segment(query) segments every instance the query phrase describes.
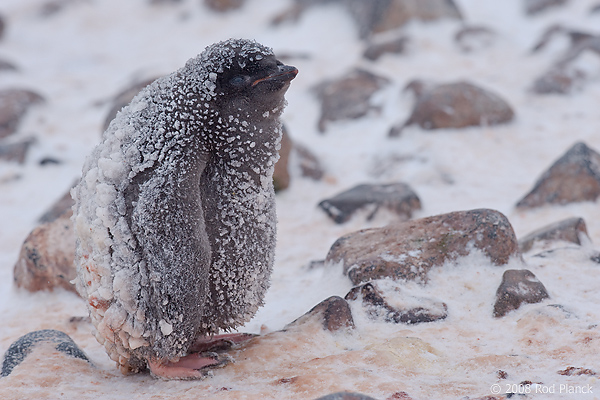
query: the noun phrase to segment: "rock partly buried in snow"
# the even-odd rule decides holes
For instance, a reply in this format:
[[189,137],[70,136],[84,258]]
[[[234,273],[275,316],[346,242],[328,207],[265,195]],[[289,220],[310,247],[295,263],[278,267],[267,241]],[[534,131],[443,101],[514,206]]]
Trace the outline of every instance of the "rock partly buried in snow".
[[531,89],[535,94],[568,94],[582,88],[586,76],[584,72],[573,68],[564,68],[554,67],[535,80]]
[[538,180],[531,191],[518,202],[516,206],[523,209],[539,207],[544,205],[553,204],[562,205],[575,202],[595,201],[600,194],[600,155],[581,141],[574,145],[549,168]]
[[157,77],[154,77],[137,82],[129,86],[117,94],[110,102],[110,108],[104,120],[102,131],[104,132],[108,127],[117,114],[123,107],[127,106],[136,95],[144,88],[154,81]]
[[246,0],[204,0],[205,5],[212,10],[220,12],[226,12],[232,10],[241,8]]
[[462,19],[462,15],[453,0],[371,0],[367,1],[345,0],[295,0],[293,6],[273,19],[273,24],[278,24],[290,20],[296,20],[309,8],[313,6],[334,3],[342,4],[349,12],[357,25],[360,38],[366,38],[376,34],[396,30],[413,20],[432,21],[443,19]]
[[285,330],[291,327],[301,325],[312,319],[317,318],[322,320],[323,329],[333,332],[343,329],[353,328],[355,327],[354,322],[350,308],[346,300],[338,296],[332,296],[322,301],[305,314],[299,318],[287,325],[284,329]]
[[455,33],[454,40],[460,49],[465,52],[471,52],[486,49],[492,45],[497,34],[489,28],[482,26],[464,26]]
[[86,355],[73,341],[68,335],[60,331],[48,329],[31,332],[21,337],[11,344],[7,351],[5,352],[0,376],[5,377],[11,374],[15,368],[19,366],[31,353],[43,347],[51,348],[55,354],[57,350],[59,355],[64,358],[74,358],[90,362]]
[[398,37],[386,38],[382,40],[378,40],[370,42],[364,52],[363,57],[368,59],[372,61],[375,61],[385,54],[400,54],[404,52],[407,46],[409,39],[405,36],[400,36]]
[[520,256],[518,245],[512,226],[506,217],[498,211],[486,209],[454,212],[415,220],[391,224],[382,228],[364,229],[339,238],[332,246],[326,258],[326,263],[342,265],[343,271],[355,285],[377,279],[385,278],[427,281],[427,275],[430,269],[469,254],[473,248],[482,251],[494,265],[505,265],[511,257]]
[[368,220],[372,219],[380,208],[385,208],[395,213],[403,220],[409,219],[412,215],[413,211],[421,209],[421,203],[419,198],[411,187],[404,183],[394,183],[390,184],[363,184],[356,186],[333,197],[320,202],[319,205],[336,223],[343,223],[349,220],[357,210],[368,207],[374,208],[368,217]]
[[408,84],[406,89],[414,92],[416,101],[411,114],[405,123],[393,127],[388,134],[392,137],[399,136],[405,127],[416,124],[422,128],[428,130],[451,128],[461,128],[473,126],[484,126],[501,124],[510,122],[514,117],[514,113],[510,105],[499,96],[492,92],[465,81],[436,85],[430,85],[418,79]]
[[76,293],[75,287],[71,282],[76,276],[76,271],[74,263],[75,251],[75,236],[70,218],[73,213],[67,212],[54,221],[40,225],[33,230],[23,243],[19,257],[14,267],[14,280],[16,285],[33,292],[48,289],[63,288]]
[[387,84],[390,80],[361,69],[356,69],[339,79],[322,83],[315,88],[316,93],[321,102],[321,113],[318,124],[318,128],[321,133],[325,132],[327,123],[332,121],[336,121],[360,118],[372,111],[379,111],[380,108],[371,104],[371,99],[373,95]]
[[301,176],[310,178],[316,180],[320,180],[324,173],[323,167],[315,155],[307,148],[292,140],[285,126],[283,126],[283,133],[281,143],[281,148],[279,152],[280,157],[275,164],[273,178],[275,191],[280,191],[288,188],[291,182],[291,171],[299,168]]
[[426,322],[431,322],[447,318],[447,305],[441,301],[417,297],[404,293],[402,288],[397,284],[389,280],[376,280],[354,287],[350,291],[345,297],[346,300],[360,300],[371,317],[383,319],[388,322],[399,323],[414,324]]
[[344,392],[333,393],[316,399],[314,400],[376,400],[375,398],[362,394],[358,393]]
[[534,15],[545,11],[550,8],[554,8],[563,5],[567,3],[567,0],[524,0],[525,11],[527,15]]
[[0,139],[15,133],[22,119],[30,108],[31,107],[44,101],[42,96],[32,91],[23,89],[6,89],[4,90],[0,90]]
[[17,71],[18,69],[18,67],[13,63],[9,61],[2,59],[0,59],[0,71]]
[[555,241],[565,241],[581,245],[581,237],[584,236],[589,239],[585,221],[579,217],[572,217],[551,224],[543,227],[530,233],[519,241],[519,247],[521,252],[524,253],[530,250],[536,242]]
[[35,141],[32,137],[27,139],[21,140],[16,142],[4,144],[0,143],[0,160],[5,161],[12,162],[16,162],[20,164],[23,164],[26,158],[28,151],[30,147]]
[[[60,198],[46,211],[42,214],[38,220],[39,223],[47,223],[55,220],[67,212],[71,215],[71,209],[74,203],[71,195],[69,190]],[[77,181],[72,185],[75,186],[78,181]]]
[[497,290],[495,303],[493,313],[494,317],[502,317],[511,311],[518,309],[522,303],[538,303],[549,297],[545,287],[536,277],[532,272],[526,269],[518,270],[511,269],[504,272],[501,283]]

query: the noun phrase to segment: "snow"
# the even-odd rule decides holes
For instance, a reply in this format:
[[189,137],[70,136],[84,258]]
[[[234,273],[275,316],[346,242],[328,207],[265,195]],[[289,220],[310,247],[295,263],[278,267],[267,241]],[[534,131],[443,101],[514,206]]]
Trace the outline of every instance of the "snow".
[[[20,72],[0,72],[0,88],[23,87],[39,91],[48,102],[31,110],[15,138],[38,137],[24,165],[0,163],[0,314],[0,351],[4,352],[17,338],[36,329],[59,329],[70,335],[92,360],[94,367],[81,360],[67,362],[51,354],[28,360],[0,382],[1,398],[110,398],[311,399],[340,390],[358,391],[382,400],[403,390],[415,399],[455,399],[491,395],[495,383],[505,392],[507,385],[530,381],[547,390],[556,384],[555,394],[530,393],[528,399],[600,399],[598,376],[557,374],[570,366],[599,370],[600,266],[589,259],[600,242],[600,209],[595,201],[523,211],[515,209],[516,202],[529,191],[542,172],[579,140],[600,151],[600,62],[595,54],[585,54],[576,64],[589,74],[581,90],[565,96],[532,94],[528,89],[566,50],[567,43],[558,39],[535,55],[529,52],[546,28],[555,23],[599,34],[600,14],[587,14],[595,0],[579,0],[535,17],[524,17],[522,1],[456,0],[468,23],[489,27],[498,34],[491,47],[463,54],[451,38],[462,24],[452,21],[424,24],[412,23],[405,29],[412,39],[407,55],[385,56],[373,64],[360,58],[364,47],[349,15],[335,4],[309,9],[298,21],[272,27],[269,20],[291,5],[291,0],[248,0],[243,8],[223,15],[210,12],[197,1],[185,0],[175,5],[149,6],[145,0],[74,1],[62,11],[47,17],[40,16],[41,0],[2,0],[0,12],[7,17],[7,30],[0,44],[0,56],[20,66]],[[12,270],[24,238],[36,225],[36,219],[78,179],[85,159],[99,141],[109,99],[132,82],[174,72],[210,44],[232,37],[250,38],[274,49],[275,53],[299,55],[282,61],[300,69],[286,96],[288,103],[282,118],[293,139],[311,149],[323,163],[327,173],[320,183],[294,175],[290,189],[276,195],[278,220],[275,266],[263,308],[240,331],[265,334],[250,346],[230,353],[236,362],[203,381],[165,382],[143,374],[123,376],[91,333],[90,324],[70,322],[71,317],[88,315],[84,303],[75,295],[64,291],[29,293],[13,287]],[[344,296],[352,286],[338,266],[309,268],[311,261],[324,259],[331,245],[340,236],[359,229],[385,225],[391,214],[382,212],[369,222],[360,213],[343,225],[336,225],[316,206],[319,201],[361,183],[387,183],[398,180],[409,184],[419,196],[423,207],[414,218],[483,207],[497,209],[508,217],[518,237],[563,218],[584,217],[592,241],[579,246],[561,243],[527,252],[524,264],[516,259],[499,268],[477,252],[432,271],[428,285],[406,284],[407,294],[446,302],[449,315],[445,320],[415,326],[372,321],[356,301],[351,305],[356,325],[354,332],[324,333],[318,321],[277,332],[330,295]],[[390,126],[406,120],[414,98],[400,90],[415,78],[439,82],[469,80],[504,97],[517,113],[514,122],[508,125],[430,132],[411,125],[396,140],[386,137]],[[359,120],[329,122],[326,134],[318,133],[319,108],[312,88],[319,82],[340,76],[358,66],[392,80],[374,99],[384,108]],[[540,304],[527,304],[503,318],[492,318],[494,297],[504,269],[530,269],[546,288],[551,298]],[[561,384],[579,387],[591,386],[594,393],[578,395],[558,392]],[[37,162],[47,155],[64,161],[60,165],[40,166]],[[108,163],[101,170],[115,177],[122,172]],[[105,189],[97,201],[108,202],[113,193]],[[507,379],[499,380],[498,369],[508,373]],[[147,112],[141,102],[136,111]],[[532,256],[545,249],[544,257]]]

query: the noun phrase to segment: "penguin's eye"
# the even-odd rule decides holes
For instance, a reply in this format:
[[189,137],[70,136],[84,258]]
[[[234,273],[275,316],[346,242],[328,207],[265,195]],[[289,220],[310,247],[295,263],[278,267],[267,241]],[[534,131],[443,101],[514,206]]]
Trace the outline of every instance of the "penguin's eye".
[[234,86],[241,87],[241,86],[245,86],[249,80],[249,77],[244,75],[237,75],[230,79],[229,83]]

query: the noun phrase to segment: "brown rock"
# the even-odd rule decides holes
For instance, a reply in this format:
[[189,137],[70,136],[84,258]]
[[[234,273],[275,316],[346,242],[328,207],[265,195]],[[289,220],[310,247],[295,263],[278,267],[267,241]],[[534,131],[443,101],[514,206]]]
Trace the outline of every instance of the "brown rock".
[[156,77],[155,78],[147,79],[141,81],[133,84],[125,89],[121,92],[117,94],[111,102],[111,107],[105,118],[103,126],[103,132],[107,129],[111,122],[115,117],[118,112],[124,107],[128,105],[131,101],[141,90],[154,81]]
[[480,249],[496,265],[505,265],[512,256],[520,256],[517,242],[512,226],[506,217],[497,211],[485,209],[476,210],[454,212],[410,221],[395,223],[382,228],[364,229],[342,237],[333,244],[326,258],[327,263],[342,263],[343,271],[355,285],[372,280],[384,278],[427,281],[427,274],[431,268],[442,265],[446,262],[469,254],[472,248]]
[[534,81],[531,91],[538,94],[567,94],[581,88],[586,77],[585,73],[577,69],[567,68],[552,68]]
[[398,37],[394,37],[390,39],[374,41],[370,42],[367,47],[363,54],[363,57],[373,61],[375,61],[385,54],[400,54],[404,52],[407,46],[409,39],[405,36]]
[[341,329],[353,328],[355,327],[354,322],[350,308],[346,300],[338,296],[332,296],[318,304],[301,317],[286,326],[284,330],[288,329],[289,327],[301,325],[309,319],[317,318],[322,319],[323,329],[333,332],[337,331]]
[[522,303],[538,303],[549,297],[544,285],[539,281],[531,271],[524,269],[522,270],[506,270],[503,275],[501,283],[496,294],[496,300],[493,313],[494,317],[502,317],[511,311],[518,309]]
[[600,194],[600,154],[590,148],[584,142],[579,142],[574,145],[545,172],[541,176],[527,195],[517,203],[517,207],[522,209],[538,207],[549,204],[557,204],[561,205],[574,202],[595,201]]
[[465,26],[456,32],[454,39],[461,50],[465,52],[471,52],[487,48],[492,44],[496,36],[495,32],[486,27],[480,26]]
[[0,143],[0,160],[16,162],[20,164],[24,163],[27,153],[30,147],[36,140],[29,138],[17,142],[4,144]]
[[273,180],[275,191],[279,191],[288,188],[290,183],[289,162],[290,155],[292,148],[292,141],[284,125],[283,129],[283,133],[281,141],[281,148],[279,152],[279,158],[274,167]]
[[345,297],[346,300],[360,300],[367,310],[371,317],[384,319],[386,322],[413,324],[428,322],[444,319],[447,317],[447,305],[440,301],[430,299],[414,297],[403,292],[400,286],[389,280],[376,280],[352,288]]
[[67,212],[53,222],[41,225],[34,229],[26,239],[22,246],[19,258],[14,268],[14,276],[15,284],[30,291],[51,290],[58,287],[75,292],[75,286],[69,282],[76,277],[76,271],[74,263],[75,245],[76,239],[70,218],[73,213]]
[[364,70],[356,69],[338,80],[321,83],[315,90],[321,102],[321,115],[318,124],[319,131],[323,133],[326,129],[326,124],[331,121],[335,121],[360,118],[373,110],[379,111],[379,108],[370,104],[370,100],[374,93],[381,89],[389,80]]
[[344,392],[339,392],[331,394],[315,399],[316,400],[377,400],[372,397],[362,394],[358,393]]
[[519,241],[519,247],[521,252],[524,253],[530,250],[533,246],[535,242],[542,241],[565,241],[581,245],[580,237],[583,235],[588,236],[588,234],[585,222],[583,218],[573,217],[550,224],[532,232],[520,240]]
[[588,368],[570,366],[565,369],[566,370],[561,370],[557,372],[558,374],[566,376],[575,376],[584,375],[595,376],[600,375],[600,374]]
[[450,128],[460,128],[472,126],[480,126],[495,125],[510,122],[515,115],[509,104],[496,94],[465,81],[432,86],[418,80],[410,83],[406,88],[415,91],[416,101],[412,113],[405,123],[392,128],[389,134],[392,138],[398,136],[405,127],[416,124],[427,130]]
[[224,12],[232,10],[241,8],[244,4],[244,0],[204,0],[205,5],[212,10],[220,12]]
[[298,143],[294,143],[294,151],[298,157],[300,169],[302,176],[316,180],[320,180],[324,174],[324,170],[318,158],[306,147]]
[[[55,220],[66,212],[70,212],[74,202],[72,198],[69,189],[65,194],[52,205],[38,220],[40,224],[51,222]],[[78,180],[74,182],[73,187],[77,184]]]
[[534,15],[545,11],[550,8],[557,7],[566,4],[568,0],[524,0],[525,11],[527,15]]
[[13,134],[18,128],[20,122],[31,106],[38,104],[44,101],[43,97],[36,93],[28,90],[20,89],[6,89],[4,90],[0,90],[0,139]]
[[336,223],[343,223],[349,220],[352,215],[358,210],[368,206],[374,207],[374,209],[368,217],[368,220],[372,219],[380,208],[384,207],[395,213],[404,220],[409,219],[412,215],[413,211],[421,209],[421,203],[416,193],[406,183],[393,183],[384,185],[376,184],[363,184],[356,186],[333,197],[320,202],[319,205]]

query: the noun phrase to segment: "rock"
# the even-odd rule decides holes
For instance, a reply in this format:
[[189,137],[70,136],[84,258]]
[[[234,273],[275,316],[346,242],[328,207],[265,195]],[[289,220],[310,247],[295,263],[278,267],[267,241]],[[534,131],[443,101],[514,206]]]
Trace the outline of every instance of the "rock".
[[406,48],[409,41],[408,37],[404,36],[394,37],[390,39],[386,38],[385,40],[371,41],[367,46],[363,54],[363,57],[373,61],[375,61],[385,54],[400,54],[404,52]]
[[331,394],[315,399],[316,400],[377,400],[372,397],[362,394],[358,393],[344,392],[339,392]]
[[283,329],[286,330],[293,326],[297,326],[306,323],[308,319],[318,318],[322,320],[323,328],[325,330],[333,332],[343,329],[354,328],[355,326],[351,311],[349,305],[346,300],[338,296],[332,296],[318,304],[305,314],[288,325]]
[[90,0],[50,0],[41,5],[40,14],[45,17],[53,15],[63,11],[69,7],[76,4],[81,4]]
[[70,218],[73,212],[67,212],[54,221],[36,227],[26,239],[22,246],[19,257],[14,267],[14,280],[16,285],[33,292],[47,289],[62,288],[76,293],[75,287],[71,282],[76,276],[76,269],[74,263],[75,248],[76,238]]
[[182,2],[182,0],[149,0],[149,4],[154,5],[160,6],[161,5],[171,5],[178,4]]
[[89,358],[86,355],[73,341],[67,334],[56,330],[47,329],[31,332],[21,337],[11,344],[7,351],[5,352],[2,367],[1,376],[5,377],[11,374],[13,370],[23,362],[27,356],[28,356],[39,347],[46,345],[50,345],[56,351],[71,358],[79,359],[90,362]]
[[15,162],[22,164],[24,163],[27,153],[30,147],[36,140],[32,138],[28,138],[17,142],[4,144],[0,142],[0,160],[4,161]]
[[471,52],[487,48],[491,46],[496,36],[495,32],[486,27],[480,26],[465,26],[456,32],[454,39],[460,49],[464,52]]
[[589,238],[585,222],[583,218],[575,217],[565,219],[543,227],[530,233],[519,241],[519,247],[521,252],[524,253],[530,250],[533,246],[535,242],[546,241],[565,241],[581,245],[580,237],[584,235]]
[[595,4],[597,5],[594,5],[590,8],[589,13],[592,14],[600,13],[600,4]]
[[392,281],[388,280],[376,280],[352,288],[345,297],[346,300],[361,300],[362,304],[366,307],[370,316],[374,318],[381,318],[387,322],[398,323],[415,324],[440,320],[447,318],[447,305],[440,301],[417,297],[404,293],[400,286]]
[[326,258],[327,264],[341,264],[344,272],[355,285],[377,279],[388,278],[404,280],[419,280],[426,282],[428,273],[430,269],[469,254],[472,249],[478,249],[486,255],[494,265],[505,265],[511,257],[520,256],[518,245],[512,226],[506,217],[498,211],[485,209],[461,211],[393,224],[380,228],[364,229],[339,238],[332,246]]
[[373,110],[378,111],[381,109],[370,104],[371,97],[385,85],[390,80],[361,69],[355,69],[343,77],[337,80],[325,82],[316,87],[315,91],[321,102],[321,113],[318,125],[319,132],[325,132],[327,123],[331,121],[335,121],[360,118]]
[[6,89],[4,90],[0,90],[0,139],[8,136],[14,133],[18,128],[19,124],[31,106],[41,103],[44,101],[43,97],[32,91],[21,89]]
[[593,34],[575,29],[568,28],[560,24],[553,24],[546,29],[532,50],[532,53],[539,52],[544,48],[556,37],[561,36],[565,36],[569,39],[570,45],[569,47],[572,48],[589,39],[595,37]]
[[241,8],[244,4],[244,0],[204,0],[204,4],[213,11],[224,12],[232,10]]
[[393,127],[388,136],[395,137],[399,136],[404,128],[417,123],[421,128],[428,130],[451,128],[460,128],[472,126],[484,126],[501,124],[509,122],[514,118],[514,113],[509,104],[496,94],[465,81],[453,83],[430,86],[421,81],[417,80],[410,83],[406,88],[413,90],[416,96],[416,101],[410,116],[404,124]]
[[274,187],[276,192],[288,188],[290,183],[289,162],[290,155],[292,148],[292,141],[285,126],[283,126],[283,133],[281,141],[281,148],[279,152],[280,156],[274,167],[273,179]]
[[117,94],[111,102],[111,107],[105,118],[103,126],[103,132],[107,129],[111,122],[115,117],[118,112],[124,107],[128,105],[135,96],[145,87],[149,84],[156,80],[156,77],[150,79],[146,79],[133,84],[125,89],[121,92]]
[[526,14],[531,16],[542,12],[547,10],[547,9],[556,7],[561,6],[567,3],[567,0],[524,0],[524,5]]
[[363,184],[356,186],[333,197],[320,202],[319,206],[338,224],[348,221],[353,214],[358,210],[370,206],[374,208],[367,219],[371,220],[382,206],[397,214],[401,219],[406,220],[411,217],[413,211],[421,209],[421,203],[419,198],[415,192],[405,183],[394,183],[390,184]]
[[324,174],[324,170],[318,158],[306,147],[298,143],[294,143],[294,147],[293,149],[298,158],[301,175],[304,177],[310,178],[314,180],[321,180]]
[[565,368],[565,370],[561,370],[557,372],[558,374],[566,376],[578,376],[583,375],[596,376],[600,375],[600,374],[588,368],[570,366],[570,367]]
[[[55,220],[66,212],[70,212],[74,202],[72,198],[69,189],[65,194],[52,205],[37,221],[42,224],[50,222]],[[74,187],[78,182],[78,180],[73,183],[72,187]]]
[[568,94],[582,88],[584,81],[586,77],[585,73],[578,69],[570,68],[555,68],[551,68],[551,69],[535,80],[532,86],[532,92],[539,94]]
[[0,14],[0,40],[2,40],[4,36],[6,29],[6,25],[5,18],[4,16]]
[[16,65],[6,60],[0,59],[0,71],[17,71],[18,69]]
[[493,314],[496,318],[504,316],[511,311],[518,309],[522,303],[538,303],[549,297],[545,287],[535,276],[531,271],[525,269],[519,270],[511,270],[504,271],[501,283],[497,290]]
[[517,203],[516,207],[522,209],[534,208],[549,204],[555,204],[562,205],[574,202],[595,201],[600,194],[600,155],[581,141],[574,145],[549,168],[537,181],[532,190]]

